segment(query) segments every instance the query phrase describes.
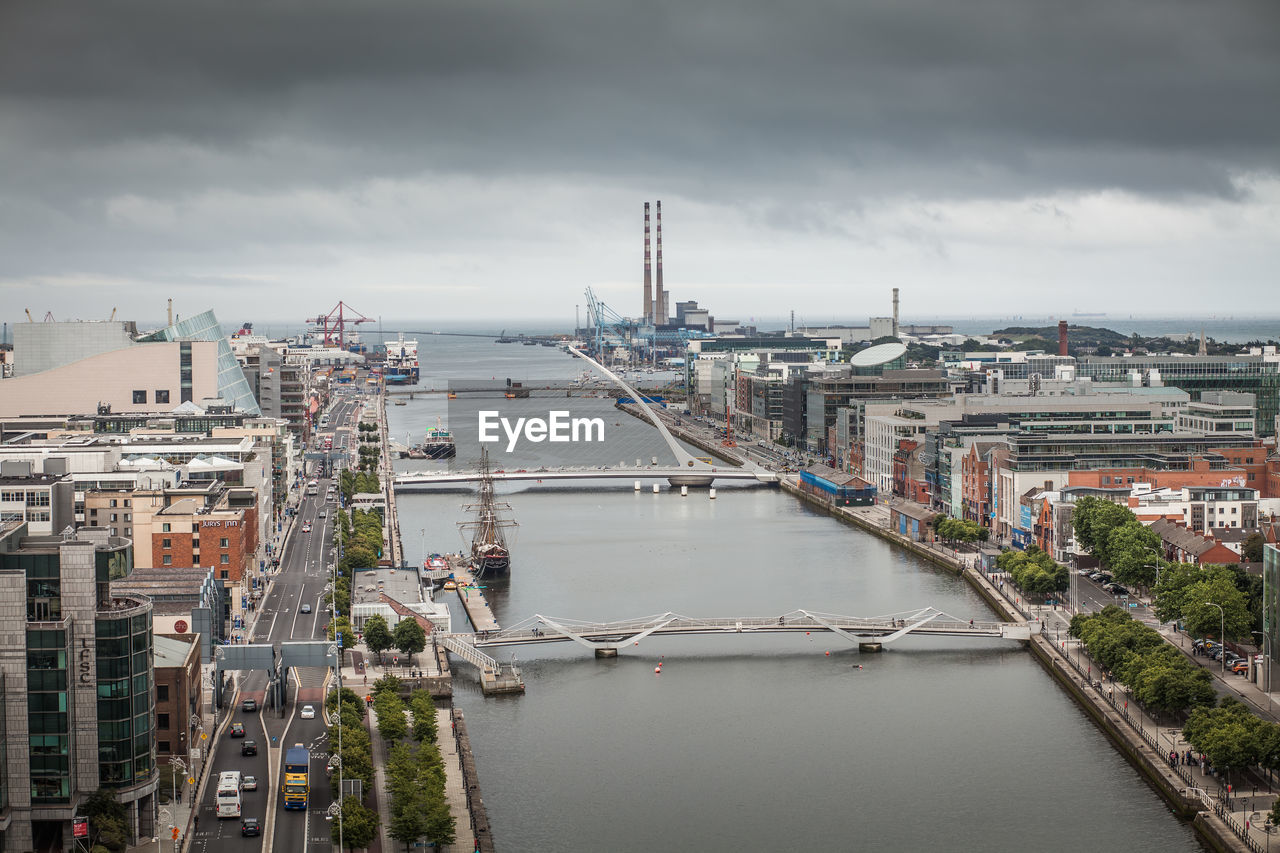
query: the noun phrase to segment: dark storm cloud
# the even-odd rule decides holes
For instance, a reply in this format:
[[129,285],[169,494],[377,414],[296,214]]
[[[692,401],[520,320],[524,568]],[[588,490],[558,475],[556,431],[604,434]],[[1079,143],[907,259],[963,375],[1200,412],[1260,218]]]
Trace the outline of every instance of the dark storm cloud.
[[[737,210],[745,221],[767,231],[842,236],[877,245],[859,219],[886,199],[1009,199],[1118,189],[1158,199],[1247,199],[1249,175],[1276,174],[1280,149],[1279,5],[1272,0],[1107,2],[863,0],[776,2],[393,2],[141,2],[74,4],[6,0],[0,8],[0,279],[91,273],[140,280],[219,281],[218,265],[232,255],[241,268],[265,269],[342,258],[344,244],[375,251],[467,246],[487,236],[493,254],[536,251],[550,225],[514,224],[520,193],[558,187],[636,198],[648,188]],[[478,263],[460,250],[440,262],[463,278]],[[926,223],[917,241],[929,254],[947,254]],[[545,201],[547,218],[563,214]]]
[[[286,3],[262,4],[126,2],[88,14],[83,4],[6,4],[0,44],[0,89],[7,113],[6,148],[45,153],[26,175],[41,186],[62,158],[159,139],[189,143],[239,155],[206,165],[211,181],[329,181],[421,169],[533,172],[575,170],[613,174],[671,172],[714,186],[752,180],[788,182],[828,170],[851,170],[871,192],[920,180],[965,194],[1049,187],[1125,186],[1141,191],[1225,192],[1224,171],[1274,167],[1280,143],[1279,5],[1271,2],[935,2],[877,0],[853,3]],[[313,156],[253,159],[275,139],[314,145]],[[119,177],[130,185],[179,177],[125,163]],[[72,164],[73,193],[94,165]],[[200,185],[197,170],[178,184]]]

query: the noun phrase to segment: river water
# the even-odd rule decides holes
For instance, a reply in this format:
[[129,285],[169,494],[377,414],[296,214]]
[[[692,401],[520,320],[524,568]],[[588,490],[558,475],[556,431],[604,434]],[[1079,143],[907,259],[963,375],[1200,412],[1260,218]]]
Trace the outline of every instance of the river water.
[[[999,640],[905,639],[880,655],[861,654],[830,635],[649,638],[606,661],[571,643],[519,652],[527,689],[524,696],[485,698],[463,666],[455,683],[455,702],[466,714],[495,840],[501,851],[804,850],[1201,850],[1195,838],[1024,649]],[[714,502],[703,492],[634,492],[629,484],[613,487],[499,487],[520,525],[512,541],[512,578],[487,590],[499,622],[509,626],[536,614],[591,622],[674,612],[692,616],[776,616],[797,608],[848,615],[876,615],[934,606],[963,618],[990,618],[986,605],[960,580],[768,487],[721,487]],[[423,385],[451,375],[571,375],[580,366],[550,349],[428,338]],[[401,495],[399,506],[406,557],[459,549],[464,492]],[[418,400],[390,410],[392,435],[417,434],[445,413],[443,400]]]

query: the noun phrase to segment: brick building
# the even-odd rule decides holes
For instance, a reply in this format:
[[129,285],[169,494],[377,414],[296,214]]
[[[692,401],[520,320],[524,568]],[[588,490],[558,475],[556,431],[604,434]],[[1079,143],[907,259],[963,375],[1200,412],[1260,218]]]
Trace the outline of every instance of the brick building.
[[155,649],[156,723],[157,755],[162,760],[175,755],[185,759],[192,742],[194,718],[198,716],[203,700],[200,662],[201,656],[198,634],[175,635],[156,634],[154,638]]

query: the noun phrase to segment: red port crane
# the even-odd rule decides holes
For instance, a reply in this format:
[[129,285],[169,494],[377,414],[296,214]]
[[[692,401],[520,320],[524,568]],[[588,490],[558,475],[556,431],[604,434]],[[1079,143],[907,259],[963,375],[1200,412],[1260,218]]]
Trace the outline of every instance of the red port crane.
[[305,320],[323,332],[323,340],[326,347],[337,345],[340,349],[345,349],[345,330],[348,325],[354,326],[363,323],[373,322],[372,318],[367,317],[346,306],[341,300],[329,313],[312,318]]

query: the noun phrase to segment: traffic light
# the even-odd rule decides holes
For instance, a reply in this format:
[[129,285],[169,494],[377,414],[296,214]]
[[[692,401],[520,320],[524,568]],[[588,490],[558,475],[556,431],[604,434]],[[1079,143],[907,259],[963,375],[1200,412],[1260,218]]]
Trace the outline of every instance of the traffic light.
[[180,834],[179,830],[176,826],[171,829],[171,836],[174,841],[178,840]]

